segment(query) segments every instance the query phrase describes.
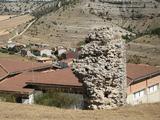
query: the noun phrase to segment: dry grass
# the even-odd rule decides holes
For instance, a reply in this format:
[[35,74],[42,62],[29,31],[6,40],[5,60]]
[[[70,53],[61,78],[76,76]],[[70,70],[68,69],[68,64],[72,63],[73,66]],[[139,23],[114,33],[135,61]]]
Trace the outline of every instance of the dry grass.
[[[33,18],[32,16],[28,15],[25,15],[21,16],[9,19],[4,21],[0,21],[0,35],[4,35],[9,33],[9,31],[17,27],[17,26],[22,24],[25,23]],[[0,16],[0,20],[2,17],[4,20],[3,16]]]
[[108,110],[92,111],[72,110],[59,109],[57,108],[52,107],[48,107],[33,105],[34,106],[28,105],[23,105],[19,104],[7,103],[0,102],[0,111],[1,111],[0,115],[0,119],[3,120],[160,120],[160,103],[152,104],[147,104],[131,107],[126,107],[118,109],[112,110]]
[[152,36],[146,35],[143,36],[138,38],[129,43],[129,46],[127,50],[128,55],[128,59],[129,58],[135,55],[140,57],[139,58],[141,59],[141,63],[147,64],[155,66],[160,66],[160,61],[159,63],[160,59],[160,37],[159,37],[155,35]]
[[10,18],[11,17],[15,16],[13,15],[1,15],[0,17],[0,21],[2,21]]
[[28,58],[20,56],[21,55],[12,55],[5,53],[1,53],[0,51],[0,59],[13,59],[25,61],[30,61]]

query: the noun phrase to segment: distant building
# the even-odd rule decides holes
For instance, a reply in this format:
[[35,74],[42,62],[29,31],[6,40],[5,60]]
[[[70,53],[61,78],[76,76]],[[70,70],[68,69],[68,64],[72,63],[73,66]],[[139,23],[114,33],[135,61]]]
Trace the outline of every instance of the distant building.
[[44,56],[44,55],[48,56],[52,56],[53,55],[53,51],[49,49],[42,49],[40,52],[40,56]]
[[19,52],[26,47],[26,45],[18,43],[9,43],[6,45],[6,49],[9,51],[17,53]]
[[53,55],[53,51],[49,49],[45,48],[40,48],[34,47],[36,48],[31,48],[31,53],[35,55],[35,56],[48,57],[52,57]]
[[66,59],[71,59],[79,57],[78,56],[78,52],[76,51],[67,51],[66,54]]
[[63,48],[62,49],[58,49],[58,56],[63,56],[61,55],[66,54],[67,50]]

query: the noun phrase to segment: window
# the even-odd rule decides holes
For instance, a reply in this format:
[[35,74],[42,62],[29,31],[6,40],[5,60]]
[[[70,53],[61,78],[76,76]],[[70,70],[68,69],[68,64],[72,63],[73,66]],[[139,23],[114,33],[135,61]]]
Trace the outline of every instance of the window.
[[144,96],[145,90],[140,90],[142,91],[139,91],[135,93],[134,94],[134,99],[138,99]]
[[148,88],[148,92],[151,93],[156,92],[158,89],[158,84],[151,86]]

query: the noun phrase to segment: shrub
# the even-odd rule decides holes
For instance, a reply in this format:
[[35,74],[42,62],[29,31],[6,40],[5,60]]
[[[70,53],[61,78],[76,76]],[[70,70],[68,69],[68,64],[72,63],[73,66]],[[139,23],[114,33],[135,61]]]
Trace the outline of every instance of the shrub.
[[122,35],[122,37],[125,41],[126,39],[126,43],[131,42],[134,38],[134,36],[126,34],[127,35]]
[[0,100],[4,102],[11,102],[15,103],[16,101],[16,97],[14,95],[8,94],[0,94]]
[[16,53],[13,51],[9,51],[10,56],[11,55],[14,55]]
[[80,103],[80,99],[74,94],[61,93],[61,92],[50,91],[45,93],[44,93],[40,95],[35,96],[35,103],[41,105],[49,106],[53,106],[61,108],[71,108],[75,105],[79,103]]
[[0,52],[3,53],[8,53],[8,51],[9,50],[5,49],[0,48]]
[[141,60],[139,56],[135,55],[132,56],[131,55],[129,59],[128,57],[127,63],[129,63],[140,64],[141,62]]
[[133,30],[130,25],[126,28],[129,32],[133,32]]
[[160,36],[160,27],[152,30],[151,29],[151,34]]

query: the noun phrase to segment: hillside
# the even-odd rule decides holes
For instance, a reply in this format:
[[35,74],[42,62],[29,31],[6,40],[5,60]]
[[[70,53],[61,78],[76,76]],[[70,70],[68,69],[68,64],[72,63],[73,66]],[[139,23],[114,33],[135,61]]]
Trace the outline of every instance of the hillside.
[[83,110],[85,111],[79,110],[68,110],[42,106],[32,105],[34,106],[28,105],[17,104],[11,103],[6,103],[0,102],[0,112],[1,110],[0,119],[3,120],[159,120],[160,116],[159,111],[160,113],[160,103],[152,104],[147,104],[131,107],[127,107],[111,110],[105,110],[93,111],[89,111]]
[[32,22],[33,16],[26,14],[27,15],[16,16],[12,17],[12,15],[10,16],[0,16],[0,27],[1,25],[0,30],[0,42],[7,42],[11,37],[19,32],[20,31],[16,30],[17,27],[21,25],[22,28],[22,24],[24,26],[26,26],[31,20]]
[[15,1],[17,2],[13,1],[7,1],[3,2],[5,1],[0,1],[0,15],[13,15],[17,14],[18,15],[24,13],[29,12],[35,9],[43,4],[43,2],[39,2],[29,1],[21,0],[23,1]]
[[128,60],[131,60],[128,62],[134,62],[132,61],[136,62],[137,61],[139,63],[143,63],[155,66],[160,66],[160,38],[158,35],[151,35],[153,36],[148,35],[144,35],[144,36],[138,38],[129,43],[128,42],[127,53]]
[[53,46],[62,45],[69,47],[73,47],[77,46],[78,43],[84,39],[88,32],[95,28],[104,26],[108,26],[112,27],[109,25],[119,26],[118,30],[123,28],[131,32],[137,33],[146,31],[160,26],[159,22],[160,18],[160,8],[159,3],[154,0],[136,0],[131,2],[130,0],[128,2],[120,1],[121,2],[106,0],[95,0],[97,1],[89,0],[79,0],[76,4],[72,4],[62,7],[58,10],[55,13],[54,11],[48,14],[44,15],[38,20],[35,23],[24,35],[17,39],[16,40],[18,41],[27,42],[32,42],[47,43]]
[[[11,2],[1,3],[2,5],[7,7],[10,11],[8,12],[14,15],[15,14],[19,14],[24,12],[23,8],[27,10],[34,10],[35,16],[39,15],[38,16],[38,20],[25,31],[24,34],[12,40],[22,43],[42,43],[49,44],[51,48],[56,46],[61,45],[68,47],[76,47],[83,43],[83,41],[87,34],[95,28],[106,26],[114,28],[122,31],[139,35],[139,34],[144,33],[156,28],[160,28],[160,4],[159,0],[118,0],[120,1],[114,0],[71,0],[70,4],[65,4],[63,7],[59,3],[65,0],[57,0],[57,5],[55,1],[49,2],[41,2],[38,4],[34,1],[29,3],[25,2],[18,2],[14,3]],[[144,63],[152,65],[160,65],[159,60],[160,60],[159,53],[160,50],[158,46],[160,46],[160,38],[156,36],[148,37],[144,35],[140,37],[137,37],[129,43],[129,47],[127,49],[128,58],[132,59],[135,55],[138,56],[138,60],[140,57],[140,63]],[[12,37],[23,30],[29,24],[29,20],[25,19],[27,22],[20,23],[16,26],[12,26],[12,33],[8,30],[0,30],[0,42],[8,41],[8,39]],[[21,12],[14,13],[12,10],[17,11],[13,9],[17,9]],[[1,21],[0,20],[0,24],[5,22]],[[2,15],[2,21],[4,18]],[[13,22],[9,21],[14,25]],[[56,7],[60,5],[61,7]],[[6,14],[5,12],[2,14]],[[151,42],[144,42],[149,41]]]
[[15,40],[19,41],[23,41],[25,42],[30,40],[30,42],[48,43],[49,44],[52,46],[63,45],[69,47],[75,47],[80,41],[84,40],[85,36],[93,29],[99,27],[101,27],[105,25],[111,25],[111,23],[109,23],[98,17],[89,13],[89,9],[87,7],[87,1],[85,1],[81,0],[83,1],[77,3],[76,5],[70,5],[66,7],[62,8],[55,12],[52,12],[48,14],[41,17],[22,37],[18,39]]
[[[84,40],[85,36],[92,30],[95,28],[106,26],[112,27],[116,27],[116,29],[121,29],[119,30],[124,31],[122,28],[116,25],[109,21],[104,19],[100,16],[94,15],[96,14],[91,13],[91,8],[93,7],[89,6],[94,2],[87,0],[80,0],[75,3],[77,4],[71,4],[62,7],[55,12],[52,12],[46,15],[44,15],[36,21],[24,35],[17,39],[16,38],[17,41],[26,42],[32,42],[47,43],[51,45],[52,46],[62,45],[68,47],[75,47],[80,41]],[[102,3],[100,2],[95,2],[98,9],[98,3]]]

